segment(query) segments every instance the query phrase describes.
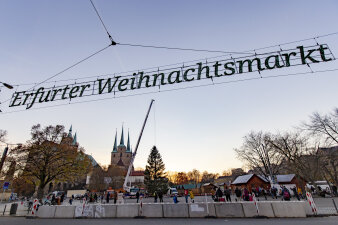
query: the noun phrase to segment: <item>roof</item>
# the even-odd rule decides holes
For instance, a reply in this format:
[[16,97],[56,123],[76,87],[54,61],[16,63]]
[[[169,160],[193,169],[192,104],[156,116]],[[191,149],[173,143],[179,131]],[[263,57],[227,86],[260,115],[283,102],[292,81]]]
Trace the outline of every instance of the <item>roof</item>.
[[117,152],[117,131],[116,131],[114,144],[113,149],[112,153],[113,152]]
[[144,176],[144,171],[132,171],[130,175],[131,176]]
[[245,175],[239,176],[231,183],[234,184],[245,184],[254,176],[256,176],[265,182],[268,182],[264,177],[259,175],[253,174],[249,174]]
[[249,174],[245,175],[239,176],[231,183],[234,184],[241,184],[246,183],[252,178],[254,174]]
[[93,167],[99,166],[99,165],[96,161],[92,156],[87,154],[87,156],[90,160],[92,164]]
[[276,175],[277,181],[279,183],[284,183],[291,182],[292,180],[295,176],[295,174],[287,174],[285,175]]

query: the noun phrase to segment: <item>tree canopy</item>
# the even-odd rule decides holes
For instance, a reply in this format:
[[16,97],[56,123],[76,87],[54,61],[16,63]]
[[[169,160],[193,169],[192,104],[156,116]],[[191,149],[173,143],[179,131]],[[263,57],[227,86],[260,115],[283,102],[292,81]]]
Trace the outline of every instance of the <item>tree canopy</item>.
[[40,124],[32,126],[31,135],[31,139],[24,146],[12,150],[11,154],[17,161],[20,171],[20,175],[30,181],[34,186],[38,186],[38,198],[42,199],[46,185],[53,181],[64,182],[71,182],[79,177],[84,176],[89,170],[91,166],[90,160],[88,158],[84,153],[84,149],[72,144],[72,140],[68,137],[64,131],[64,126],[60,125],[52,126],[52,125],[42,128]]

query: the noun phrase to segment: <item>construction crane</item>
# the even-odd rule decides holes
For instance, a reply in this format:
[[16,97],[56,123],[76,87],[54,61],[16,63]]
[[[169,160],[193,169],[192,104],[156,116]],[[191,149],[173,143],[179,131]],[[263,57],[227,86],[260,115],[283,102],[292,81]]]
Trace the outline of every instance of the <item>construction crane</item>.
[[128,172],[127,172],[123,186],[123,188],[126,192],[128,189],[128,185],[127,185],[129,178],[133,165],[134,160],[137,153],[138,148],[143,132],[149,115],[152,105],[155,100],[152,99],[147,113],[141,130],[134,152],[132,154],[131,160],[129,165]]

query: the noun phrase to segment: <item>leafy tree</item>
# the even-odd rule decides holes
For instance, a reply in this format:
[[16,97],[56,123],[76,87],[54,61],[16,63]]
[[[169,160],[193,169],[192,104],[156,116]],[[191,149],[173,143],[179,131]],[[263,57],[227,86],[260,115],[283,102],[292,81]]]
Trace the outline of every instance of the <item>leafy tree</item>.
[[105,172],[102,168],[98,166],[98,167],[93,168],[90,175],[89,188],[91,190],[102,191],[106,190],[108,185],[104,182]]
[[216,180],[218,176],[218,174],[208,173],[210,172],[204,171],[202,174],[201,182],[203,183],[207,183],[214,182],[215,178]]
[[184,184],[188,183],[188,177],[186,173],[184,172],[179,172],[176,177],[176,179],[175,183],[178,184]]
[[16,158],[18,166],[21,172],[21,177],[29,179],[34,186],[38,186],[38,190],[37,195],[40,200],[43,196],[45,187],[52,182],[72,182],[78,178],[86,175],[91,167],[90,161],[84,153],[84,149],[72,144],[72,140],[68,138],[64,130],[64,126],[60,125],[53,126],[49,125],[43,129],[40,124],[39,124],[32,127],[31,134],[32,138],[28,141],[26,145],[12,150],[11,155]]
[[145,174],[145,184],[149,193],[153,194],[155,191],[164,193],[167,191],[168,187],[168,180],[164,171],[165,169],[165,165],[162,160],[162,158],[156,146],[153,146],[149,155],[146,167]]
[[201,178],[201,174],[199,170],[195,169],[191,170],[193,171],[188,172],[188,175],[187,173],[190,182],[194,182],[192,183],[197,184],[200,182]]

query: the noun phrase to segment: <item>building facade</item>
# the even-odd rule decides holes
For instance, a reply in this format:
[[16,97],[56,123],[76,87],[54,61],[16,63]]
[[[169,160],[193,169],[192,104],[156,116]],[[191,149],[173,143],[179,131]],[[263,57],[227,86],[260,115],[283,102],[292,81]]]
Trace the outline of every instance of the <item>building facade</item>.
[[117,145],[117,132],[116,132],[114,144],[113,149],[111,153],[111,166],[114,167],[118,167],[128,169],[131,160],[132,154],[132,150],[130,145],[129,130],[128,133],[127,146],[125,146],[124,141],[124,131],[122,126],[122,130],[120,139],[120,143],[121,144]]

